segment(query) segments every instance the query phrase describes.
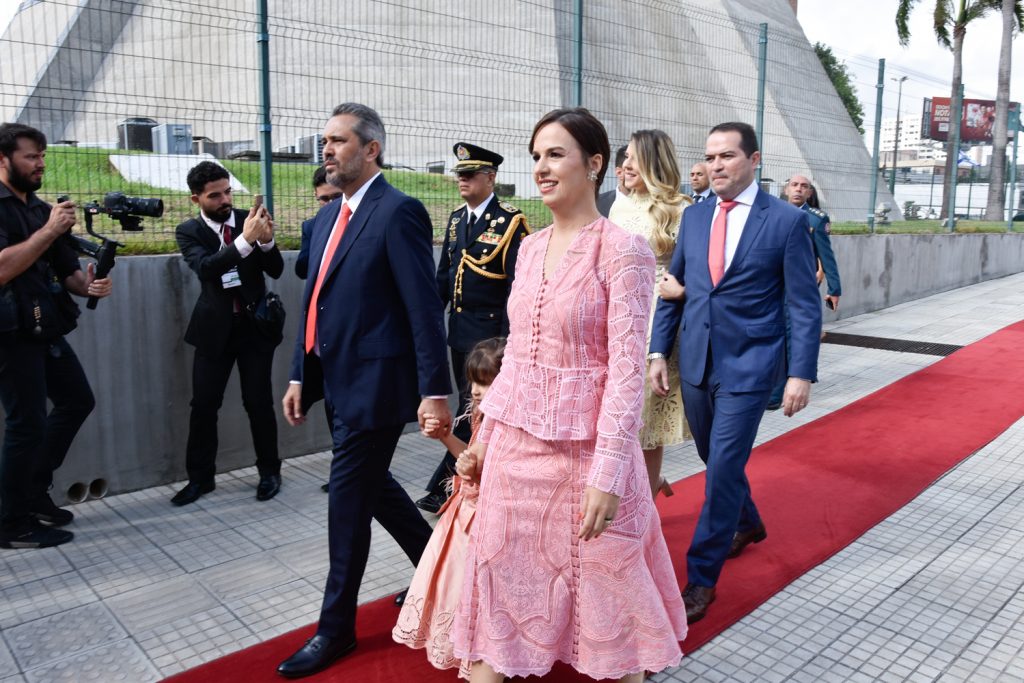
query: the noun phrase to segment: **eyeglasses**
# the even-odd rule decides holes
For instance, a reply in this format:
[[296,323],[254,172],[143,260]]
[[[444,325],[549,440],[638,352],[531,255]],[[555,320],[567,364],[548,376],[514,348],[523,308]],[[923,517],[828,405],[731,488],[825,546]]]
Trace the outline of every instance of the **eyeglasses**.
[[342,197],[343,193],[339,192],[337,193],[328,194],[322,195],[317,195],[316,198],[319,203],[323,205]]
[[466,180],[471,179],[477,175],[478,171],[463,171],[456,174],[459,180]]

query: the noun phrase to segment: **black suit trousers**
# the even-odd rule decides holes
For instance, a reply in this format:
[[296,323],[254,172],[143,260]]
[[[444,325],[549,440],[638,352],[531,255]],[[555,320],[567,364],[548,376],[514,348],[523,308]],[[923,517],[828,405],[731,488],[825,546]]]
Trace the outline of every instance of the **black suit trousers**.
[[358,430],[348,427],[334,414],[332,421],[333,451],[328,494],[329,568],[317,633],[330,638],[348,638],[354,636],[358,594],[368,558],[371,538],[371,519],[375,518],[396,541],[414,565],[418,564],[432,531],[400,484],[392,477],[389,468],[404,425],[397,425],[368,430]]
[[186,449],[186,467],[189,480],[195,482],[212,481],[216,471],[215,461],[218,448],[217,421],[224,393],[232,369],[237,362],[239,372],[242,401],[247,414],[256,455],[256,464],[261,476],[280,474],[280,461],[278,453],[276,416],[271,381],[271,373],[274,351],[258,335],[251,321],[242,314],[234,317],[228,343],[223,353],[215,355],[196,348],[193,367],[193,395],[191,403],[190,429]]

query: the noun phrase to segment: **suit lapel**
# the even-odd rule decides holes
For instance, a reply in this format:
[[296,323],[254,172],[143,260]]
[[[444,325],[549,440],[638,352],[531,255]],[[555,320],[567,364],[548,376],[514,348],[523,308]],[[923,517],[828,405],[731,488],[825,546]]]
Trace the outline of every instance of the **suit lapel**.
[[684,217],[689,210],[696,213],[694,224],[696,228],[694,232],[698,247],[698,254],[702,254],[702,261],[706,267],[697,269],[700,273],[701,277],[706,278],[710,289],[711,285],[708,257],[710,241],[710,235],[714,213],[714,202],[703,202],[684,210]]
[[745,255],[756,240],[758,235],[764,226],[768,213],[769,204],[766,193],[759,189],[756,195],[734,255],[729,267],[725,272],[722,279],[723,282],[743,259]]

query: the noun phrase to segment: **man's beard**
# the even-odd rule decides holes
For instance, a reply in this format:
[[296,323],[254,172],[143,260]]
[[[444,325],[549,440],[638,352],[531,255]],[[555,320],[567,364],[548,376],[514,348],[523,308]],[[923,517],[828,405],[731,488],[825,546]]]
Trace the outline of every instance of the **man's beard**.
[[23,174],[12,164],[9,168],[8,177],[8,181],[11,187],[17,191],[22,193],[26,193],[34,192],[40,189],[42,185],[42,180],[34,180],[28,175]]
[[232,204],[227,206],[216,211],[212,211],[206,212],[208,217],[215,222],[220,223],[226,222],[230,216],[233,208]]

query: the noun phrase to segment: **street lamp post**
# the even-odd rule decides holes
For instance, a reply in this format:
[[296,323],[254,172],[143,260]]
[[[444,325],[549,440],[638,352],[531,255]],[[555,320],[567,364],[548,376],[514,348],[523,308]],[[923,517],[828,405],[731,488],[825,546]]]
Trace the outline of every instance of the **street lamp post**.
[[889,187],[890,193],[894,198],[895,186],[895,180],[898,162],[898,152],[900,129],[900,116],[902,89],[903,82],[909,79],[906,75],[898,78],[894,78],[889,79],[898,82],[898,94],[897,113],[894,142],[893,163],[889,181]]

